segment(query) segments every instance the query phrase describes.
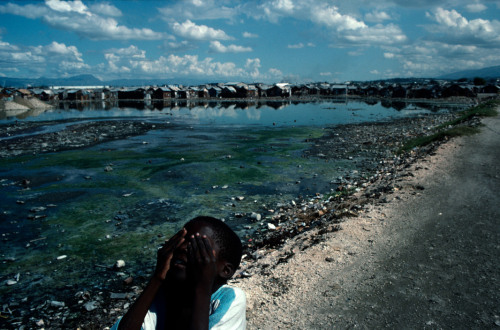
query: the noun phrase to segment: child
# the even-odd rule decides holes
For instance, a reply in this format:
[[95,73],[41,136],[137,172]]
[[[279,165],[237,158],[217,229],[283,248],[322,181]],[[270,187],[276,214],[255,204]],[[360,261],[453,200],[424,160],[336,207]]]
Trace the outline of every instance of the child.
[[110,330],[137,329],[179,329],[244,329],[246,325],[246,299],[243,290],[225,284],[238,268],[242,253],[241,239],[223,222],[211,217],[197,217],[190,221],[158,250],[156,268],[152,277],[142,293],[124,316]]

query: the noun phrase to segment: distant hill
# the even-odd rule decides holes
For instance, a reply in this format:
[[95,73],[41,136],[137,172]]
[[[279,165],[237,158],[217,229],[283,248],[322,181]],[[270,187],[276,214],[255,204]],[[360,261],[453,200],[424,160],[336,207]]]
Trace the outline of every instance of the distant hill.
[[49,78],[45,77],[35,78],[20,78],[0,77],[0,87],[14,87],[18,88],[22,87],[61,86],[91,86],[102,85],[119,87],[124,86],[140,86],[174,84],[193,85],[198,85],[206,83],[205,81],[199,79],[183,78],[157,79],[119,79],[103,81],[93,75],[87,74],[89,75],[81,75],[65,78]]
[[493,67],[488,67],[480,69],[472,70],[466,70],[452,73],[444,75],[436,78],[440,79],[447,79],[454,80],[464,78],[472,79],[476,77],[487,78],[500,78],[500,66],[491,66]]
[[43,86],[80,86],[99,85],[103,85],[102,81],[92,75],[80,75],[66,78],[49,78],[45,77],[35,78],[18,78],[0,77],[0,87],[27,87],[32,86],[36,87]]

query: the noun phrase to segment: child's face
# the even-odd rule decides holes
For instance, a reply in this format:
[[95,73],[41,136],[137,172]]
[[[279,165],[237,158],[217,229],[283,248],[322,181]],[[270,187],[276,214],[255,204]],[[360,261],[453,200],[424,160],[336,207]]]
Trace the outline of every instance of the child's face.
[[180,281],[184,281],[187,279],[188,263],[188,257],[187,248],[189,240],[192,236],[198,233],[202,236],[205,235],[210,243],[211,247],[215,252],[215,256],[217,261],[217,267],[218,271],[222,264],[223,264],[218,257],[220,248],[213,239],[214,233],[211,227],[201,222],[195,222],[189,224],[185,227],[187,231],[186,236],[185,234],[186,239],[184,243],[175,250],[173,256],[170,266],[169,275],[173,276],[174,279]]

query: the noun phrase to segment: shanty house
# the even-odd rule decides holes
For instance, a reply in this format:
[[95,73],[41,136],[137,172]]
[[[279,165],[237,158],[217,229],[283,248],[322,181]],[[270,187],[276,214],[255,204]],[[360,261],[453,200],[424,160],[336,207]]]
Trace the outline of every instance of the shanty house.
[[208,93],[209,97],[216,98],[220,97],[222,89],[220,87],[214,86],[210,86],[212,87],[208,88]]
[[237,97],[237,93],[236,89],[232,86],[225,86],[222,88],[221,95],[224,98],[235,98]]
[[165,87],[159,87],[153,90],[152,97],[154,99],[158,100],[171,99],[172,97],[172,91],[169,87],[163,86]]
[[279,83],[274,85],[274,86],[267,90],[267,96],[270,97],[290,97],[291,95],[291,88],[289,84],[281,83]]
[[118,90],[118,99],[121,100],[144,100],[146,92],[144,88],[126,88]]

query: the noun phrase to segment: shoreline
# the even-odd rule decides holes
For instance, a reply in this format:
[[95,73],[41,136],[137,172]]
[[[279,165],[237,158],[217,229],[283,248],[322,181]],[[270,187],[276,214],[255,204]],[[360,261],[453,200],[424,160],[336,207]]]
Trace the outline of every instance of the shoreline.
[[[387,193],[386,200],[370,200],[351,218],[340,223],[341,231],[319,228],[289,240],[279,250],[261,251],[261,257],[246,269],[252,276],[235,280],[235,284],[247,292],[249,329],[286,328],[294,329],[315,328],[424,328],[435,329],[461,327],[478,329],[499,327],[498,292],[499,261],[494,257],[498,248],[498,211],[495,207],[498,196],[498,165],[475,157],[468,159],[469,153],[481,149],[483,157],[498,159],[498,151],[490,155],[491,146],[498,145],[499,123],[499,117],[483,120],[490,124],[482,130],[492,130],[469,137],[461,137],[435,146],[402,169],[391,180],[393,189]],[[489,135],[489,146],[484,148],[479,142],[480,136]],[[355,200],[362,198],[362,192],[349,197]],[[453,197],[443,196],[443,190]],[[474,203],[486,205],[475,208]],[[461,177],[464,170],[468,178]]]
[[[264,231],[270,235],[255,239],[252,248],[247,250],[247,255],[233,282],[255,281],[256,277],[270,273],[281,264],[285,264],[303,251],[316,246],[322,242],[321,236],[328,235],[333,235],[351,220],[345,217],[356,217],[363,213],[366,207],[376,202],[382,204],[389,202],[387,198],[400,189],[390,182],[410,173],[409,168],[415,163],[433,153],[441,143],[435,143],[426,147],[417,149],[407,158],[398,159],[393,157],[383,162],[377,176],[353,186],[351,181],[340,182],[342,188],[337,197],[331,197],[325,202],[321,194],[312,200],[298,201],[287,206],[282,205],[283,212],[277,211],[284,217],[282,223],[279,218],[275,218],[278,230]],[[134,282],[135,286],[124,285],[120,279],[110,279],[109,287],[98,292],[87,291],[68,299],[65,307],[57,307],[48,300],[40,309],[42,320],[44,315],[48,315],[48,319],[52,318],[50,326],[82,326],[86,327],[97,326],[102,327],[112,324],[115,317],[120,316],[125,308],[136,296],[140,291],[140,287],[147,279],[135,278]],[[291,238],[286,235],[273,235],[280,232],[286,232],[294,229],[296,234]],[[68,321],[64,323],[68,308],[73,313],[79,314],[76,318],[70,317]],[[354,194],[344,194],[341,190],[350,191],[355,188],[360,190]],[[105,306],[103,310],[90,308],[93,302],[100,306]],[[262,239],[261,246],[256,241]],[[110,277],[113,269],[108,269]],[[291,221],[296,217],[300,221]],[[325,135],[325,139],[332,138]],[[306,213],[302,210],[306,206]]]

